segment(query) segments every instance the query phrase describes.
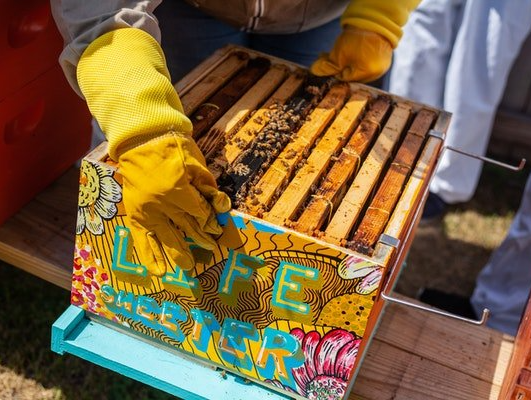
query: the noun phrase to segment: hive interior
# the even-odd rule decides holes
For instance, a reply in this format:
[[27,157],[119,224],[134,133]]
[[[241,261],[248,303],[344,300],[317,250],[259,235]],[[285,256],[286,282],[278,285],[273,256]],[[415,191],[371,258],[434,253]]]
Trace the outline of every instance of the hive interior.
[[221,188],[231,196],[234,208],[263,220],[346,247],[370,256],[394,209],[438,116],[436,110],[393,97],[383,92],[361,85],[349,84],[332,79],[312,76],[305,70],[284,62],[235,49],[204,74],[182,96],[183,105],[194,126],[193,134]]
[[[168,261],[166,274],[160,278],[147,273],[147,267],[141,263],[128,230],[124,203],[108,204],[113,218],[102,218],[101,231],[86,230],[84,218],[76,238],[76,258],[82,265],[74,270],[72,299],[85,309],[114,321],[127,321],[127,330],[138,332],[202,360],[280,390],[297,391],[299,398],[310,398],[305,391],[290,381],[279,389],[268,380],[287,375],[279,370],[262,372],[237,365],[231,352],[220,352],[225,343],[212,335],[230,336],[234,320],[255,332],[241,349],[256,364],[271,329],[289,341],[303,332],[315,346],[301,345],[309,372],[322,376],[313,363],[313,347],[328,348],[328,343],[342,354],[338,376],[344,381],[346,397],[385,304],[379,293],[388,293],[399,274],[443,140],[433,132],[445,133],[450,115],[367,86],[315,77],[296,65],[242,48],[228,47],[214,54],[175,85],[186,113],[193,122],[193,135],[221,189],[231,196],[236,211],[220,217],[223,233],[212,251],[190,246],[197,261],[193,270],[185,271]],[[119,192],[123,180],[102,144],[83,161],[88,172],[102,177]],[[210,313],[221,329],[213,328],[205,348],[194,337],[197,310]],[[166,305],[183,311],[181,323],[172,332],[164,323]],[[84,292],[85,270],[95,279],[95,288],[101,305]],[[152,307],[154,318],[145,319],[145,303]],[[338,335],[348,340],[348,345],[336,339]],[[179,326],[184,336],[176,335]],[[295,357],[291,348],[288,358]]]

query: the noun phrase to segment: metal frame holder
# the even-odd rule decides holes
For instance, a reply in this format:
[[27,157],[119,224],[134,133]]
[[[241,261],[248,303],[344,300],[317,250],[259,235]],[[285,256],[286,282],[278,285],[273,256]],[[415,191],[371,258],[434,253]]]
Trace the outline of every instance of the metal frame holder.
[[[390,283],[391,282],[388,278],[384,287],[380,294],[381,298],[388,302],[395,303],[449,318],[480,326],[485,325],[490,314],[489,310],[485,308],[483,311],[480,319],[476,320],[464,317],[442,310],[394,297],[390,293],[392,289]],[[451,146],[443,146],[441,150],[441,159],[443,153],[448,150],[473,158],[499,166],[514,171],[521,171],[525,165],[526,161],[523,157],[518,165],[512,165],[505,163],[486,157],[464,151]],[[391,247],[398,248],[399,239],[387,235],[383,235],[379,238],[381,243]],[[444,141],[445,133],[432,129],[428,134],[431,136]]]
[[386,288],[380,294],[383,299],[389,302],[395,303],[403,305],[424,311],[430,312],[434,314],[440,315],[445,317],[458,320],[478,326],[485,325],[491,312],[486,308],[484,309],[481,318],[478,320],[476,320],[464,317],[435,308],[430,307],[415,303],[405,300],[394,297],[387,294],[387,283]]
[[[524,158],[521,159],[518,165],[512,165],[498,161],[488,157],[482,156],[459,149],[449,145],[445,145],[442,147],[440,160],[444,154],[445,150],[449,150],[468,157],[473,158],[508,169],[514,171],[518,171],[522,170],[526,163],[526,159]],[[433,129],[429,131],[428,135],[439,139],[444,140],[445,136],[445,133]]]

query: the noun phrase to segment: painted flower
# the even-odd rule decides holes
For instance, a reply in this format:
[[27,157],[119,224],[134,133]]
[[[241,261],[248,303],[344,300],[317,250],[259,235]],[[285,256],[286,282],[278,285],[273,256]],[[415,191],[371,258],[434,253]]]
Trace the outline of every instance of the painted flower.
[[113,172],[101,166],[86,161],[82,163],[80,174],[80,179],[76,233],[81,234],[85,228],[94,235],[102,235],[104,231],[103,219],[112,219],[117,213],[117,208],[116,204],[120,202],[122,197],[120,186],[113,177]]
[[82,307],[93,313],[118,322],[118,318],[112,312],[108,310],[100,295],[101,286],[105,284],[109,284],[109,275],[105,272],[101,272],[101,261],[93,257],[92,252],[92,247],[88,244],[82,244],[78,241],[76,241],[71,293],[71,304]]
[[[292,370],[296,385],[296,392],[311,400],[338,400],[344,397],[354,364],[356,360],[361,339],[348,331],[341,329],[335,329],[328,332],[322,337],[316,330],[306,333],[301,329],[295,328],[290,332],[299,342],[305,357],[305,363]],[[269,382],[278,386],[279,382]],[[284,387],[285,391],[290,389]]]
[[360,279],[355,288],[356,293],[364,295],[368,295],[369,294],[378,288],[382,277],[383,268],[382,267],[362,258],[354,256],[349,256],[343,259],[338,267],[338,274],[344,279],[352,280],[355,279]]

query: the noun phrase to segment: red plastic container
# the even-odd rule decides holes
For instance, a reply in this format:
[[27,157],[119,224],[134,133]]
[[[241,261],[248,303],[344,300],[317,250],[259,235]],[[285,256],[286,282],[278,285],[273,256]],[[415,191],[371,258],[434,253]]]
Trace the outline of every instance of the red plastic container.
[[52,17],[49,0],[0,0],[0,116],[0,224],[19,209],[60,175],[90,148],[91,118],[86,105],[69,86],[58,63],[58,58],[63,47],[63,40]]
[[0,101],[13,93],[32,80],[49,70],[57,64],[57,60],[63,46],[63,40],[57,29],[51,14],[49,1],[43,0],[0,0],[0,61]]
[[4,100],[0,100],[0,224],[59,176],[89,149],[91,126],[89,113],[83,100],[71,89],[63,75],[62,69],[58,65]]

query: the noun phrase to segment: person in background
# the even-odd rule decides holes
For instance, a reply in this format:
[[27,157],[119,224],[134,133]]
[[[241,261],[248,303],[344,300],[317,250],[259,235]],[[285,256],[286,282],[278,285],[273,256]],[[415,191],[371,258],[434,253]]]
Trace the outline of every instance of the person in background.
[[[495,114],[503,93],[509,73],[523,43],[531,30],[531,0],[424,0],[413,13],[404,29],[404,37],[395,51],[393,64],[389,76],[389,91],[393,93],[449,111],[453,114],[446,138],[446,144],[473,154],[485,155]],[[531,288],[531,179],[529,177],[520,207],[504,241],[493,253],[489,261],[477,278],[474,292],[470,300],[433,289],[424,289],[419,296],[423,302],[472,318],[479,317],[485,307],[492,312],[487,326],[515,335]],[[482,166],[480,161],[447,150],[440,162],[430,186],[430,192],[422,219],[427,220],[442,216],[447,205],[468,201],[475,192]]]
[[[109,156],[119,163],[119,170],[123,178],[123,200],[128,218],[128,225],[141,261],[152,275],[161,276],[166,272],[164,251],[173,264],[186,270],[193,268],[194,262],[183,233],[204,249],[212,249],[221,230],[215,215],[231,208],[229,197],[219,190],[213,177],[206,167],[204,158],[191,136],[192,123],[184,114],[179,97],[171,83],[223,44],[235,43],[307,65],[314,61],[311,71],[320,76],[335,76],[343,80],[364,82],[374,80],[386,72],[391,63],[392,53],[402,34],[402,27],[419,0],[362,0],[230,1],[178,1],[140,1],[112,0],[84,2],[77,0],[52,0],[52,13],[66,43],[60,62],[67,78],[79,95],[84,97],[92,114],[106,136]],[[161,27],[168,31],[161,38]]]
[[488,262],[477,277],[475,288],[470,301],[476,315],[481,315],[483,309],[488,308],[492,314],[486,325],[512,335],[516,335],[522,314],[527,304],[531,289],[531,176],[529,174],[519,208],[507,234],[500,246],[493,252]]
[[[394,53],[394,59],[389,75],[389,92],[452,112],[452,118],[446,137],[446,145],[477,155],[484,155],[490,138],[490,134],[498,104],[501,100],[510,70],[531,28],[531,0],[423,0],[416,10],[412,13],[404,29],[404,36]],[[441,159],[430,185],[430,192],[423,215],[425,220],[442,216],[447,205],[465,202],[471,199],[476,189],[482,166],[481,161],[447,150]]]

